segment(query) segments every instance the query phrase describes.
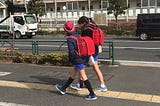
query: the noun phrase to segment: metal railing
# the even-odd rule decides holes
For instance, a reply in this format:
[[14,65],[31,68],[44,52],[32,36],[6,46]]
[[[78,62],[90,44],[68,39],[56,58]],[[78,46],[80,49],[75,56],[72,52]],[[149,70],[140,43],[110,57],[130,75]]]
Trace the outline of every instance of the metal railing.
[[[62,42],[59,47],[58,50],[58,51],[62,50],[60,49],[64,47],[62,46],[67,43],[65,40],[60,40],[62,41],[58,40],[56,41],[32,41],[32,54],[37,55],[39,54],[39,43],[42,42]],[[103,43],[108,44],[109,48],[108,46],[108,51],[104,51],[104,52],[108,52],[108,57],[102,58],[100,59],[110,59],[112,61],[112,65],[114,65],[114,45],[113,41],[106,41]]]
[[[33,55],[37,55],[41,53],[42,53],[42,50],[44,53],[48,53],[46,52],[47,50],[50,52],[54,52],[53,48],[55,48],[55,51],[65,51],[69,50],[67,48],[67,41],[65,40],[41,40],[25,41],[20,41],[18,40],[14,42],[16,48],[16,44],[20,42],[26,43],[28,43],[26,42],[31,43],[31,44],[32,45],[28,44],[32,47],[28,49],[31,53],[32,52]],[[103,55],[104,56],[99,59],[108,59],[112,61],[112,65],[114,65],[114,45],[113,41],[105,41],[104,44],[103,49],[104,47],[108,49],[106,50],[107,49],[103,50],[103,52],[99,55]],[[0,41],[1,46],[0,47],[1,48],[11,48],[12,42],[8,40],[4,40]],[[59,42],[58,46],[50,45],[52,46],[51,48],[53,49],[48,50],[47,46],[44,47],[43,47],[43,46],[44,46],[44,43],[56,43]],[[15,49],[18,51],[22,51],[24,52],[24,47],[23,49],[21,48]],[[42,46],[43,48],[43,49],[41,48]],[[44,48],[46,49],[44,51]],[[6,52],[5,50],[4,52]],[[106,54],[107,53],[109,54]]]

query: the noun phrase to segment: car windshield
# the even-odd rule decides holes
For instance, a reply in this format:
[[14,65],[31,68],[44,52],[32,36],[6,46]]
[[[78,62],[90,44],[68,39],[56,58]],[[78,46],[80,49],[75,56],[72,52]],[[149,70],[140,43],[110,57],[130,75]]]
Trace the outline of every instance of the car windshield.
[[32,24],[37,23],[35,16],[29,15],[31,16],[24,16],[27,24]]

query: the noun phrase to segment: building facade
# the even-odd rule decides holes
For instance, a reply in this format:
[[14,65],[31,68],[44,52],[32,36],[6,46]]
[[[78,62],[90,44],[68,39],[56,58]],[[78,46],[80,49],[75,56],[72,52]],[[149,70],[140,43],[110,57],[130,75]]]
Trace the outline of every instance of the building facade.
[[[44,0],[45,5],[46,15],[42,17],[42,20],[74,20],[76,21],[79,17],[84,15],[90,17],[94,18],[94,14],[101,13],[106,13],[106,17],[108,21],[114,20],[114,16],[113,14],[107,15],[107,8],[109,5],[108,0]],[[118,17],[120,21],[121,20],[125,20],[127,21],[136,19],[138,14],[151,13],[160,13],[160,0],[126,0],[126,4],[129,8],[126,10],[126,14],[123,15],[123,14]]]
[[7,14],[6,9],[7,7],[5,3],[4,4],[4,0],[0,0],[0,20],[6,17],[6,12]]
[[[108,21],[114,20],[114,16],[113,14],[107,15],[107,8],[109,5],[108,0],[43,0],[45,4],[45,7],[46,15],[42,17],[40,17],[42,21],[56,21],[63,20],[61,21],[70,20],[75,20],[75,21],[80,17],[84,15],[90,17],[94,18],[94,14],[98,14],[102,13],[106,14],[106,17]],[[126,0],[126,4],[129,8],[126,10],[126,14],[118,16],[119,20],[125,20],[127,21],[136,19],[138,14],[149,13],[160,13],[160,0]],[[26,6],[29,0],[12,0],[14,5],[19,6],[25,7],[27,13],[27,8]],[[1,15],[1,11],[0,13]]]
[[[43,17],[48,18],[56,18],[54,17],[61,18],[66,17],[70,18],[75,18],[82,15],[86,15],[92,17],[94,13],[106,13],[108,5],[109,5],[108,0],[43,0],[45,4],[46,16]],[[137,16],[137,14],[144,13],[159,13],[160,11],[160,0],[126,0],[126,4],[129,8],[126,10],[126,14],[123,16],[128,16],[129,18],[133,18]],[[29,0],[12,0],[14,5],[18,5],[23,7],[24,6],[25,8]],[[0,1],[4,1],[5,0],[0,0]],[[111,14],[110,16],[112,16]]]

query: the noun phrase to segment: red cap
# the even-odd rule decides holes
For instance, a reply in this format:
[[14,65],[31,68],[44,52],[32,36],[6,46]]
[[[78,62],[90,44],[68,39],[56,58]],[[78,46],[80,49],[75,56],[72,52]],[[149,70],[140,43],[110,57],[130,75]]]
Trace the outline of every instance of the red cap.
[[72,21],[69,21],[65,22],[64,26],[64,30],[67,32],[74,32],[75,31],[75,27],[73,22]]

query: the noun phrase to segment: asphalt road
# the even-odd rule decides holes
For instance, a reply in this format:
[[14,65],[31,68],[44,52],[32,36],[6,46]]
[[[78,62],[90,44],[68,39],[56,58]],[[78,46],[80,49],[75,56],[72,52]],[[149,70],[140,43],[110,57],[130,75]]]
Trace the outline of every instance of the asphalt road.
[[[57,83],[64,83],[67,79],[70,73],[71,67],[47,66],[41,66],[26,64],[4,64],[0,63],[0,106],[75,106],[73,105],[82,106],[99,106],[97,105],[106,106],[159,106],[160,102],[160,87],[159,83],[160,79],[159,75],[160,75],[159,67],[141,66],[125,66],[121,65],[118,67],[110,67],[106,64],[100,65],[104,75],[105,82],[110,90],[105,93],[97,93],[99,99],[95,101],[85,101],[83,97],[85,93],[79,93],[71,91],[69,94],[61,96],[53,86]],[[159,62],[160,58],[159,52],[160,52],[159,44],[159,40],[141,41],[136,38],[109,38],[105,40],[114,41],[115,59],[118,60],[137,61],[137,65],[141,61]],[[40,37],[42,38],[24,39],[19,39],[15,45],[21,50],[31,52],[32,44],[31,42],[35,40],[44,40],[48,41],[53,40],[63,40],[66,38],[52,38]],[[94,89],[96,87],[100,84],[99,83],[95,74],[90,67],[87,67],[87,74]],[[48,50],[49,48],[51,53],[53,49],[57,50],[59,46],[63,42],[55,42],[57,43],[50,42],[46,42],[41,45],[40,49]],[[104,51],[107,51],[109,45],[105,44],[104,47]],[[105,52],[100,55],[103,57],[107,56],[107,52]],[[64,50],[66,50],[66,46],[64,44]],[[10,45],[5,44],[6,47]]]
[[[109,90],[105,93],[97,93],[98,97],[97,101],[87,101],[83,98],[86,93],[82,92],[83,93],[79,94],[75,91],[65,95],[61,95],[54,87],[55,83],[59,83],[63,84],[67,79],[70,73],[71,67],[51,66],[44,66],[25,64],[4,64],[0,63],[0,70],[1,74],[0,79],[0,105],[5,106],[20,106],[76,106],[99,106],[97,105],[106,106],[159,106],[160,102],[160,83],[159,85],[160,77],[159,78],[160,73],[159,68],[147,67],[132,67],[128,66],[110,67],[104,64],[100,66],[103,73],[106,84]],[[98,81],[96,76],[91,67],[87,67],[86,70],[88,77],[91,82],[93,88],[95,88],[99,85],[99,81]],[[8,72],[8,75],[2,75],[2,72]]]

